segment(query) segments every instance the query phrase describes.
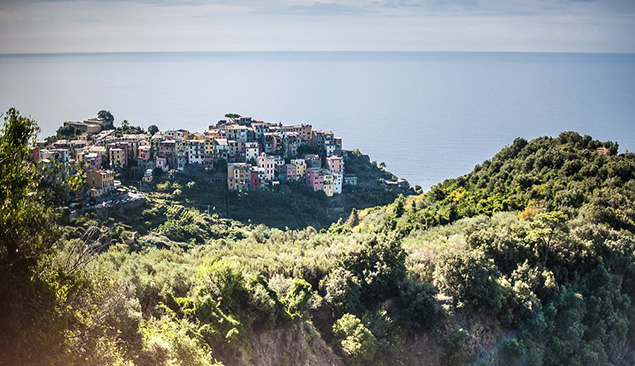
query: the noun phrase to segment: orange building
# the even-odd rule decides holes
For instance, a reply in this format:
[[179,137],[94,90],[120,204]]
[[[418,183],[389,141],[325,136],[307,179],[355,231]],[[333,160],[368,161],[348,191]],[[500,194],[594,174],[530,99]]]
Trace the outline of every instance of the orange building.
[[114,188],[114,173],[109,170],[98,170],[96,171],[91,171],[87,173],[86,182],[88,188],[91,196],[98,197],[103,195],[107,195],[113,192]]

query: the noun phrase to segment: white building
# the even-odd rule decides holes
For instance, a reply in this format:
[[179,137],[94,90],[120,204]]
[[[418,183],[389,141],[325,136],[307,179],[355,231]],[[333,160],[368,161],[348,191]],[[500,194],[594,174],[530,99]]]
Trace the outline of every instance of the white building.
[[188,161],[188,164],[204,164],[205,148],[205,142],[202,140],[188,140],[188,153],[187,157]]
[[333,177],[333,193],[336,194],[341,194],[342,192],[343,178],[343,174],[334,172],[332,173]]
[[252,161],[256,161],[258,157],[259,153],[259,147],[257,142],[247,142],[245,145],[245,158],[247,162]]
[[274,180],[275,174],[275,157],[264,154],[266,153],[261,153],[257,160],[257,166],[265,169],[265,180],[270,181]]
[[325,145],[326,153],[327,156],[335,155],[336,147],[336,145],[334,144],[330,144],[330,143]]

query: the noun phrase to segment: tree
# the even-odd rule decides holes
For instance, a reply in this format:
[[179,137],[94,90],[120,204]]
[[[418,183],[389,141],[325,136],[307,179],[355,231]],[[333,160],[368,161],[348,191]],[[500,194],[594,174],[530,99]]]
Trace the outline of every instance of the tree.
[[435,328],[441,321],[444,315],[442,308],[437,302],[435,298],[437,291],[435,287],[429,283],[423,283],[412,281],[405,281],[400,288],[400,294],[398,302],[401,307],[401,314],[406,324],[413,327],[426,329],[430,330]]
[[333,333],[340,345],[342,353],[350,360],[352,365],[359,365],[373,360],[376,350],[376,345],[377,341],[375,337],[362,323],[357,317],[351,314],[344,314],[333,326]]
[[421,186],[419,185],[415,185],[414,189],[417,194],[419,194],[419,195],[423,193],[423,190]]
[[349,217],[348,222],[349,226],[352,228],[358,225],[359,223],[359,217],[358,212],[356,208],[353,208]]
[[395,207],[393,213],[395,217],[395,218],[399,218],[404,214],[405,210],[405,198],[404,196],[400,194],[396,200],[395,203]]
[[309,302],[313,294],[312,288],[310,284],[304,280],[296,278],[284,299],[283,299],[286,304],[287,311],[291,316],[300,318],[307,316],[309,309]]
[[56,138],[59,139],[73,139],[77,136],[81,134],[81,130],[78,128],[74,126],[70,125],[64,125],[60,127],[59,127],[56,132]]
[[567,217],[563,212],[553,211],[538,216],[536,220],[531,224],[534,228],[530,234],[530,237],[540,242],[544,246],[543,253],[544,251],[543,260],[543,268],[546,267],[549,253],[555,241],[561,239],[567,230],[567,224],[566,226]]
[[7,269],[13,273],[29,268],[33,263],[33,259],[37,259],[39,249],[47,237],[43,236],[39,226],[40,218],[44,220],[52,220],[52,214],[36,202],[41,198],[37,189],[40,179],[34,163],[31,158],[29,143],[34,140],[39,128],[35,122],[25,117],[20,116],[18,111],[11,107],[4,118],[5,124],[0,135],[0,199],[2,210],[0,217],[0,245],[3,249],[1,253],[3,261]]
[[226,116],[224,117],[234,119],[242,117],[241,116],[241,115],[234,113],[228,113],[224,115]]
[[150,125],[148,128],[148,132],[152,135],[156,134],[159,130],[159,128],[155,125]]
[[97,117],[103,119],[105,122],[103,128],[104,129],[113,129],[114,127],[114,116],[108,111],[104,110],[100,110],[98,113]]
[[367,306],[371,306],[398,293],[398,285],[405,278],[406,272],[405,260],[406,254],[399,240],[392,236],[381,235],[370,237],[364,240],[361,245],[345,255],[340,260],[339,266],[350,273],[351,279],[358,284],[363,303]]
[[0,277],[4,280],[0,281],[0,343],[3,350],[3,361],[13,364],[12,360],[21,360],[17,364],[30,364],[42,356],[53,349],[53,345],[60,342],[63,329],[55,312],[56,296],[52,280],[39,266],[41,260],[50,252],[55,239],[54,212],[47,204],[47,194],[39,186],[43,178],[31,156],[30,143],[35,141],[36,133],[40,130],[34,120],[21,116],[16,109],[10,108],[4,118],[5,123],[0,133],[0,213]]
[[477,250],[466,252],[454,252],[441,258],[434,274],[435,284],[439,289],[447,295],[452,296],[459,307],[469,307],[476,310],[489,311],[493,313],[499,310],[502,304],[503,295],[502,290],[497,281],[500,276],[499,270],[492,259],[486,257],[482,251]]

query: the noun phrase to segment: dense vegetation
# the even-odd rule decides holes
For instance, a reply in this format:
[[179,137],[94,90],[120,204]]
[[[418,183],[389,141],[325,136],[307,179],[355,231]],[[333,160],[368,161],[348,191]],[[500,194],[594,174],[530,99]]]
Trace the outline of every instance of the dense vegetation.
[[392,232],[403,238],[403,245],[409,253],[408,262],[411,276],[432,284],[447,297],[455,319],[478,316],[493,330],[496,347],[488,349],[489,344],[474,346],[483,340],[472,339],[472,352],[478,354],[482,362],[559,365],[566,364],[580,365],[591,364],[624,365],[633,363],[635,272],[635,155],[628,153],[618,155],[617,143],[602,142],[568,131],[555,138],[540,138],[528,142],[520,138],[467,175],[441,183],[424,195],[399,199],[392,205],[358,214],[357,225],[341,225],[331,230],[339,232]]
[[[164,174],[159,170],[153,186],[144,189],[153,200],[160,200],[164,204],[173,204],[196,208],[200,210],[242,222],[266,225],[270,227],[298,229],[311,226],[319,230],[326,228],[339,219],[346,219],[352,208],[364,208],[387,204],[393,202],[399,193],[380,185],[380,179],[392,179],[394,176],[357,150],[346,154],[345,161],[347,174],[356,174],[358,178],[358,186],[344,186],[343,193],[330,198],[320,191],[314,191],[302,182],[281,184],[267,189],[247,191],[226,191],[226,165],[219,161],[212,170],[206,171],[203,166],[189,165],[182,171],[172,170],[168,173]],[[132,169],[124,173],[123,183],[137,186],[142,172]]]
[[4,364],[125,365],[241,365],[320,364],[383,365],[387,364],[630,365],[635,362],[635,155],[617,153],[617,146],[573,133],[527,141],[520,139],[467,175],[441,183],[423,195],[400,197],[391,205],[352,212],[349,219],[319,233],[313,228],[286,230],[225,219],[187,201],[174,199],[174,189],[153,196],[140,207],[114,210],[107,216],[85,215],[65,223],[55,211],[55,193],[44,184],[48,173],[29,160],[28,144],[35,131],[34,123],[10,110],[0,140],[1,174],[0,258],[3,273],[0,351]]

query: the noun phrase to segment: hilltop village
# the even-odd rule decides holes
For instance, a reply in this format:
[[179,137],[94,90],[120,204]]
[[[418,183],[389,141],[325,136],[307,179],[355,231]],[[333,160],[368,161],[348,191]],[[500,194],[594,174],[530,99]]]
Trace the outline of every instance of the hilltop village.
[[96,198],[110,196],[118,190],[122,192],[119,181],[114,179],[117,173],[133,170],[142,172],[142,184],[151,183],[155,176],[174,170],[183,171],[187,165],[203,166],[208,171],[218,165],[226,165],[227,189],[232,191],[255,190],[288,182],[303,182],[315,191],[323,191],[328,197],[341,194],[343,184],[357,185],[356,175],[346,175],[342,153],[342,140],[329,131],[314,130],[310,124],[287,125],[261,121],[237,115],[227,115],[225,119],[218,121],[203,132],[191,132],[185,129],[158,131],[152,133],[124,133],[112,127],[112,121],[102,118],[94,118],[76,122],[68,121],[64,123],[63,129],[72,131],[68,139],[51,138],[46,141],[38,141],[34,154],[36,160],[55,161],[74,170],[81,166],[86,173],[86,189],[88,196]]

